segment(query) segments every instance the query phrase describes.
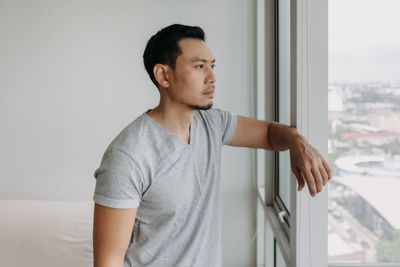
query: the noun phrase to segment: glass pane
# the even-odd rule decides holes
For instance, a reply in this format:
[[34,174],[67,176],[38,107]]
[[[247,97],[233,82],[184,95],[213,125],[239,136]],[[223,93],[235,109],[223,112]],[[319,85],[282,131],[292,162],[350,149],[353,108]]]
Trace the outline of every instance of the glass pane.
[[283,258],[281,251],[279,247],[276,243],[276,240],[275,243],[275,267],[287,267],[287,266]]
[[[278,95],[278,122],[290,125],[290,0],[277,0],[278,16]],[[280,152],[278,157],[279,167],[279,171],[278,192],[279,196],[288,210],[290,207],[290,188],[289,184],[291,171],[289,158],[289,154],[286,150],[285,152]]]
[[385,262],[400,263],[400,215],[398,204],[400,196],[400,42],[398,33],[400,1],[378,0],[329,0],[329,69],[328,108],[330,132],[328,143],[329,162],[334,169],[335,176],[329,186],[328,219],[328,254],[330,263],[381,263]]

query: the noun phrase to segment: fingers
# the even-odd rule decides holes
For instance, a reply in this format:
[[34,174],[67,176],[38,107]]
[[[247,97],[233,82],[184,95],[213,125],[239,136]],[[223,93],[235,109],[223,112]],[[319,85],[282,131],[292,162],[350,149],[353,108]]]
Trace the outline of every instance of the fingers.
[[304,186],[304,185],[306,181],[309,191],[310,195],[314,197],[318,193],[322,191],[324,186],[328,180],[328,175],[325,170],[322,166],[317,165],[309,169],[305,168],[301,171],[297,172],[296,177],[299,183],[299,192]]
[[324,187],[329,180],[330,179],[328,174],[323,165],[322,164],[318,166],[318,168],[320,172],[323,182]]
[[312,168],[311,170],[312,176],[313,174],[314,182],[316,190],[315,194],[316,194],[322,191],[324,184],[322,176],[319,169],[319,166],[314,166],[313,170]]
[[329,165],[319,152],[310,145],[307,145],[309,149],[303,150],[298,149],[295,147],[292,148],[291,152],[291,161],[292,169],[295,175],[298,182],[298,189],[300,192],[306,183],[308,188],[311,196],[315,196],[315,195],[323,190],[323,188],[333,176],[332,171]]
[[300,191],[304,188],[305,184],[305,181],[303,176],[301,172],[302,171],[300,171],[296,168],[292,168],[293,170],[298,183],[298,191]]
[[310,193],[310,195],[315,196],[317,192],[317,187],[315,182],[311,171],[309,170],[304,169],[302,170],[295,169],[294,172],[295,175],[299,185],[298,187],[298,191],[301,191],[306,183]]
[[313,175],[312,171],[308,169],[304,169],[304,171],[303,175],[305,179],[306,180],[310,195],[314,197],[317,193],[317,189],[316,182]]
[[302,176],[301,174],[300,177],[298,180],[298,185],[299,183],[298,187],[298,191],[300,191],[304,188],[305,184],[305,181],[303,177]]
[[326,160],[322,158],[322,164],[328,176],[328,180],[330,180],[332,178],[333,174],[333,173],[329,165],[326,161]]

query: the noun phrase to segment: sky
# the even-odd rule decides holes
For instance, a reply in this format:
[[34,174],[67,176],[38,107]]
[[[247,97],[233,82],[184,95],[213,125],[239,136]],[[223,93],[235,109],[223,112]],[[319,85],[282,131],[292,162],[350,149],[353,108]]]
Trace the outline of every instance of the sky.
[[342,82],[390,82],[400,81],[400,0],[328,0],[329,6],[328,34],[329,38],[328,42],[329,46],[329,83]]

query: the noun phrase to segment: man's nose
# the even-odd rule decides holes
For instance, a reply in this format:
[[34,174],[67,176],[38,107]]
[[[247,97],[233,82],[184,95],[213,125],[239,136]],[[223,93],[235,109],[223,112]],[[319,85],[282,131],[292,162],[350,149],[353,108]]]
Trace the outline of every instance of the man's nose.
[[213,68],[209,67],[209,69],[207,75],[206,83],[215,83],[216,81],[216,76]]

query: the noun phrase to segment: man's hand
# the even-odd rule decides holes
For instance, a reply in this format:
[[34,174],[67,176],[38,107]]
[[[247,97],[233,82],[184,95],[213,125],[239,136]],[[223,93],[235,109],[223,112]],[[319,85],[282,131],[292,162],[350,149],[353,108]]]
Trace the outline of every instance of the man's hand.
[[306,182],[311,195],[315,196],[332,177],[332,172],[327,162],[316,149],[312,147],[304,137],[300,134],[296,128],[286,125],[274,122],[258,120],[241,116],[238,116],[236,131],[229,145],[238,147],[259,148],[275,151],[284,151],[289,149],[290,153],[290,158],[292,170],[296,177],[299,185],[299,191],[303,189]]
[[311,146],[305,138],[300,135],[292,139],[289,145],[291,167],[293,172],[298,182],[298,190],[301,191],[306,183],[309,189],[311,196],[315,196],[317,193],[322,191],[323,187],[332,177],[332,172],[329,165],[319,152],[315,148]]

